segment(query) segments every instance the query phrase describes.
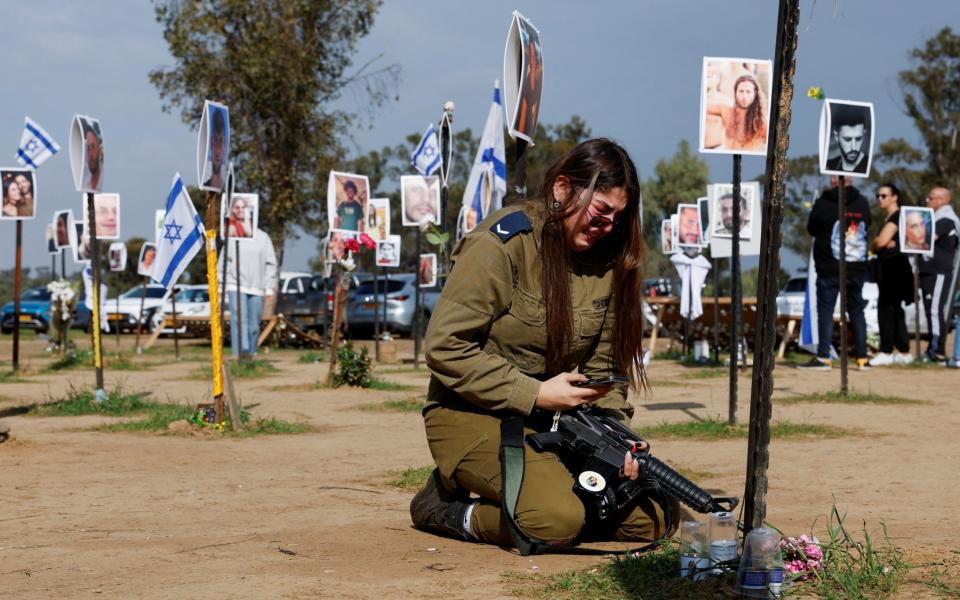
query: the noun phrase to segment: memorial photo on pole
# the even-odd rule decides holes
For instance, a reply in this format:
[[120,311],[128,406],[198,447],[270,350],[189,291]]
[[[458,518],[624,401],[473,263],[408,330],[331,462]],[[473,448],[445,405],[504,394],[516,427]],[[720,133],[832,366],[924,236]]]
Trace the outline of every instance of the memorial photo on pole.
[[89,236],[86,233],[84,222],[74,224],[75,230],[73,249],[74,262],[81,263],[89,263],[91,255],[91,248]]
[[103,188],[104,151],[102,131],[99,120],[84,115],[75,115],[72,123],[70,137],[70,162],[76,190],[81,192],[96,193],[101,192]]
[[[108,193],[106,194],[95,194],[93,197],[97,239],[120,239],[120,198],[118,194]],[[84,195],[82,201],[84,224],[88,214],[88,196]]]
[[504,85],[506,113],[508,117],[508,130],[511,137],[523,139],[533,146],[537,125],[543,82],[543,58],[539,32],[527,18],[518,12],[514,12],[506,43],[504,58]]
[[326,262],[332,264],[344,260],[348,255],[346,244],[348,240],[355,240],[357,237],[357,233],[353,231],[335,230],[329,230],[326,240]]
[[437,282],[437,254],[433,253],[419,255],[418,268],[418,287],[434,287]]
[[36,217],[36,182],[34,173],[31,169],[9,168],[2,168],[0,172],[0,181],[2,181],[2,212],[0,212],[0,219],[11,220],[28,220]]
[[826,175],[843,175],[851,177],[869,177],[872,160],[872,148],[875,135],[875,121],[872,103],[826,99],[822,108],[820,120],[819,149],[820,171]]
[[53,224],[47,224],[46,229],[46,241],[47,249],[48,253],[53,254],[57,254],[58,250],[55,241],[55,229]]
[[198,133],[198,180],[202,190],[219,192],[223,190],[227,177],[227,170],[229,163],[230,131],[229,110],[225,105],[207,100],[206,99]]
[[108,252],[109,267],[111,271],[122,271],[126,269],[127,255],[127,251],[125,243],[121,242],[115,242],[110,244]]
[[440,205],[440,180],[439,176],[402,175],[401,180],[401,209],[403,226],[418,226],[423,222],[439,223]]
[[137,271],[138,275],[149,277],[152,275],[153,266],[156,256],[157,250],[155,245],[151,243],[144,243],[141,248],[140,254],[138,260]]
[[399,235],[391,235],[385,240],[377,241],[376,253],[375,258],[377,267],[398,267],[400,260],[401,238]]
[[898,227],[899,231],[901,252],[905,254],[918,254],[928,256],[933,256],[934,248],[934,230],[935,220],[933,208],[922,207],[904,206],[900,210],[900,222]]
[[327,194],[327,208],[329,220],[329,228],[350,231],[365,232],[365,223],[366,209],[369,197],[369,182],[366,176],[355,174],[330,171]]
[[72,211],[68,210],[54,212],[53,224],[55,233],[55,244],[58,249],[73,247],[75,245],[76,233]]
[[680,251],[679,244],[679,217],[676,213],[670,216],[670,233],[671,247],[675,253]]
[[[713,191],[715,197],[713,218],[711,220],[711,236],[721,238],[731,238],[733,234],[733,184],[715,184]],[[749,240],[752,235],[752,219],[754,215],[755,203],[755,186],[741,185],[740,196],[740,239]]]
[[365,229],[366,233],[373,239],[377,241],[382,241],[387,239],[390,235],[390,202],[389,198],[373,198],[368,201],[367,212],[367,221]]
[[680,248],[698,248],[702,246],[701,219],[699,212],[699,204],[678,204],[677,214],[679,223],[678,240]]
[[766,155],[769,125],[772,63],[768,60],[704,57],[701,84],[699,152],[758,155]]
[[701,245],[705,247],[709,245],[710,220],[709,197],[702,197],[697,199],[700,213],[701,227]]
[[675,247],[673,243],[673,238],[672,219],[665,219],[661,221],[661,250],[662,254],[667,255],[673,254],[675,251]]
[[245,193],[233,193],[231,200],[231,205],[227,208],[228,197],[226,193],[221,196],[221,214],[220,231],[222,237],[233,239],[251,239],[258,225],[259,194]]

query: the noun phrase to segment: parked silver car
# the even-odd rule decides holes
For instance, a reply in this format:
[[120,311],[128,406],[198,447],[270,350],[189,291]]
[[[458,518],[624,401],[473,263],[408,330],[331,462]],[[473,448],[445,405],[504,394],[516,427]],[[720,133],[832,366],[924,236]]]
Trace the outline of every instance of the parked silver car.
[[[413,329],[416,291],[416,275],[412,273],[390,274],[386,283],[382,277],[377,287],[373,279],[363,278],[354,292],[348,297],[347,308],[347,320],[352,333],[367,333],[374,330],[375,310],[379,311],[382,327],[384,304],[384,289],[386,293],[386,323],[388,331],[410,334]],[[440,286],[430,288],[421,288],[424,319],[422,327],[425,328],[440,293]]]

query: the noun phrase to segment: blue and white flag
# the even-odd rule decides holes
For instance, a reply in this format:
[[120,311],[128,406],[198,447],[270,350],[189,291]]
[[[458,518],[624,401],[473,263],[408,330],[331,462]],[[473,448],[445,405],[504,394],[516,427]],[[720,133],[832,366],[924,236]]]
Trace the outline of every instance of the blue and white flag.
[[194,257],[204,246],[204,228],[179,174],[177,173],[167,199],[166,210],[162,226],[162,230],[158,232],[157,244],[157,252],[151,277],[170,290]]
[[[803,314],[801,323],[799,344],[800,348],[812,354],[817,355],[819,340],[819,317],[817,307],[817,274],[812,248],[809,259],[808,273],[805,292]],[[832,359],[837,357],[836,351],[831,345],[830,354]]]
[[25,117],[25,127],[17,153],[16,158],[20,165],[36,169],[49,158],[60,150],[60,146],[47,132],[29,117]]
[[430,123],[412,156],[412,165],[421,175],[426,176],[432,175],[440,168],[442,161],[441,154],[436,129],[433,123]]
[[502,207],[502,202],[507,190],[506,173],[506,161],[504,137],[503,112],[499,81],[495,81],[493,99],[477,153],[474,160],[464,193],[461,230],[464,235],[474,228],[485,217]]

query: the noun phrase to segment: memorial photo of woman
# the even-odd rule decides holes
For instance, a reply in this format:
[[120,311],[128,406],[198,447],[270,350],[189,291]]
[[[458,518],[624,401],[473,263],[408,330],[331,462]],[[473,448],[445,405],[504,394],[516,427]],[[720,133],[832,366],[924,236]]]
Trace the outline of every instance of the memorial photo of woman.
[[746,59],[704,58],[701,92],[700,152],[761,155],[766,153],[770,108],[771,62]]

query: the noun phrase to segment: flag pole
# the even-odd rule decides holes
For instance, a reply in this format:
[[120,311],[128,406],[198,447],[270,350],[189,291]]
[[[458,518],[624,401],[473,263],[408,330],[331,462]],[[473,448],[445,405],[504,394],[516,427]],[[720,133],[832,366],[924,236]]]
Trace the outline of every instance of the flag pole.
[[[143,276],[141,288],[140,307],[137,323],[135,348],[136,346],[136,354],[142,354],[143,350],[140,344],[141,327],[143,318],[143,313],[145,301],[147,285],[148,280],[147,276]],[[161,311],[161,321],[159,326],[162,328],[163,324],[162,319],[162,305],[161,308],[156,309]]]
[[95,395],[98,402],[106,399],[104,388],[102,350],[100,325],[102,317],[101,311],[100,268],[100,249],[96,229],[94,198],[94,193],[87,192],[87,232],[90,240],[91,248],[90,262],[92,273],[92,298],[93,302],[92,313],[92,332],[96,388]]
[[120,287],[119,272],[115,272],[114,278],[114,282],[117,286],[116,290],[115,309],[115,315],[113,320],[116,326],[116,336],[117,346],[119,350],[121,344],[120,331],[121,327],[120,326]]

